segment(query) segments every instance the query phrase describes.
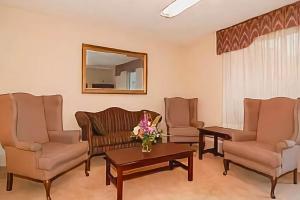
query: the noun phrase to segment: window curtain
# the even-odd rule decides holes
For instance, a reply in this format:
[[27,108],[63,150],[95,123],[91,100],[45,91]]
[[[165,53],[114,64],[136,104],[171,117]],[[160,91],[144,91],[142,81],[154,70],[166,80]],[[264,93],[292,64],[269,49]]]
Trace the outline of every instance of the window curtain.
[[257,98],[262,99],[282,96],[294,98],[300,97],[300,65],[299,61],[300,57],[300,26],[294,26],[296,27],[281,30],[257,37],[249,47],[235,51],[228,52],[222,54],[223,66],[223,126],[233,128],[237,128],[241,129],[243,125],[243,98]]

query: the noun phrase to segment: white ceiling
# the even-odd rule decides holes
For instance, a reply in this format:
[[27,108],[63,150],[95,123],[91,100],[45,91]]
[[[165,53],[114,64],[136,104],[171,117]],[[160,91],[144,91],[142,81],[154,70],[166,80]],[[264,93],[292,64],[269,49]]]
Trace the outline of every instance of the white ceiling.
[[77,17],[98,22],[99,24],[104,23],[130,29],[134,29],[156,35],[164,39],[181,44],[191,42],[203,35],[235,24],[255,16],[260,15],[280,7],[298,1],[296,0],[203,0],[194,6],[174,18],[168,19],[160,16],[161,10],[174,0],[0,0],[0,4],[41,12],[49,14],[62,15],[72,17]]

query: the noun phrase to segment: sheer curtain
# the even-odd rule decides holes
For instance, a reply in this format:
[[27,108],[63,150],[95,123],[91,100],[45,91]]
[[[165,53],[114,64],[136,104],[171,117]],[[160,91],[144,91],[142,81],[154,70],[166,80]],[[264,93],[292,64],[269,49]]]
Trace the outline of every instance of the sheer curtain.
[[243,100],[245,97],[252,98],[268,98],[280,96],[283,96],[295,98],[300,97],[300,27],[291,28],[282,30],[259,37],[247,48],[223,54],[223,126],[234,128],[242,128],[243,124]]

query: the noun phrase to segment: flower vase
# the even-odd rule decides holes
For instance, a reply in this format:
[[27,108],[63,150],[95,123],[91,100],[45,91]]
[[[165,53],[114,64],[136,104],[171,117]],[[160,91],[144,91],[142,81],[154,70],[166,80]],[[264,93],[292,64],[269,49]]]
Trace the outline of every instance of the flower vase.
[[152,148],[152,141],[147,138],[148,139],[143,139],[142,144],[142,152],[151,152]]

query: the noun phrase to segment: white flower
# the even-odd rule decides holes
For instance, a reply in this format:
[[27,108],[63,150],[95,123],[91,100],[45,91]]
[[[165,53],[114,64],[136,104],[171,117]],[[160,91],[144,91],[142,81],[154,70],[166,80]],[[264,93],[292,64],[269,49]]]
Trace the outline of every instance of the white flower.
[[138,126],[136,126],[133,131],[133,134],[137,136],[139,133],[139,131],[140,127]]

